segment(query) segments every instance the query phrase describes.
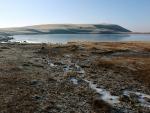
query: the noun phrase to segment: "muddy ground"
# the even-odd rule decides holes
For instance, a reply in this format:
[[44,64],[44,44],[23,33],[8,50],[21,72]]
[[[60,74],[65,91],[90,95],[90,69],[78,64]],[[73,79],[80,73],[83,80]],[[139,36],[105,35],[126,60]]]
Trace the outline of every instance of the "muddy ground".
[[149,113],[150,111],[150,42],[101,42],[93,43],[87,42],[83,43],[79,42],[71,42],[65,45],[57,44],[24,44],[14,43],[0,44],[0,113]]

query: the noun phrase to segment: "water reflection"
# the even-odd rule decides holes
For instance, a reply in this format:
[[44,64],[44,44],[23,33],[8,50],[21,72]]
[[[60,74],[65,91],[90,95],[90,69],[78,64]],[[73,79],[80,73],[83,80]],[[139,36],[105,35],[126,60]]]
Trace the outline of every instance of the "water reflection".
[[66,43],[72,41],[88,41],[101,42],[105,41],[103,42],[116,41],[150,41],[150,34],[129,34],[131,35],[127,34],[44,34],[40,35],[18,35],[14,36],[14,39],[10,41],[20,42],[24,42],[25,41],[31,43]]

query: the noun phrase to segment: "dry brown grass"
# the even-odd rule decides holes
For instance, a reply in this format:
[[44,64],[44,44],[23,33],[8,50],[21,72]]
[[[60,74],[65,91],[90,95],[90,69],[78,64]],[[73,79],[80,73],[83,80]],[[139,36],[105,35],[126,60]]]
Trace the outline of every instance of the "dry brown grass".
[[143,64],[139,66],[139,69],[134,73],[137,75],[137,79],[141,81],[146,85],[149,87],[150,87],[150,58],[144,59],[143,57],[142,61],[143,59]]
[[145,67],[144,69],[140,70],[136,73],[138,73],[138,79],[143,81],[146,85],[148,85],[149,88],[150,86],[150,67]]
[[125,64],[133,64],[134,66],[135,62],[134,59],[129,59],[121,57],[116,57],[118,58],[113,58],[109,60],[101,59],[97,59],[92,63],[92,67],[93,66],[96,68],[100,68],[98,69],[102,68],[111,69],[115,71],[131,71],[128,66],[128,65]]
[[2,75],[0,74],[0,106],[0,111],[6,113],[20,113],[34,112],[34,111],[36,108],[36,103],[32,100],[32,96],[33,92],[35,92],[28,84],[28,79],[26,79],[24,74],[23,73],[19,73],[14,71],[15,72],[7,73],[3,73]]
[[[134,42],[118,43],[114,42],[108,43],[96,43],[84,42],[79,44],[74,42],[71,42],[66,45],[53,47],[54,48],[48,47],[49,51],[49,56],[54,55],[52,56],[57,56],[57,55],[61,56],[64,54],[70,53],[77,57],[79,59],[84,59],[84,57],[86,57],[92,52],[99,52],[104,55],[108,53],[125,52],[127,53],[128,51],[131,52],[134,50],[139,51],[150,52],[150,43],[142,42]],[[101,68],[110,69],[114,71],[128,73],[132,73],[136,75],[135,77],[141,81],[143,81],[145,84],[150,85],[150,64],[147,63],[150,62],[150,59],[146,57],[138,56],[134,56],[130,55],[132,56],[118,56],[109,60],[101,59],[96,59],[91,63],[92,68],[96,68],[99,69]],[[82,55],[78,49],[79,46],[77,45],[81,45],[82,43],[82,46],[86,48],[86,52],[87,56],[83,56],[82,58]],[[140,63],[138,62],[142,62],[142,66]],[[132,71],[131,69],[132,67],[133,69]],[[134,71],[135,68],[136,71]],[[129,67],[132,66],[131,68]]]
[[[93,66],[96,68],[97,68],[101,69],[100,68],[110,69],[114,71],[121,72],[127,73],[125,74],[131,73],[133,74],[133,78],[134,76],[136,80],[137,78],[137,80],[142,82],[149,87],[150,87],[150,59],[148,58],[139,58],[125,57],[121,57],[123,58],[119,58],[110,60],[95,60],[97,61],[93,62]],[[133,69],[133,71],[130,67],[131,64]],[[128,65],[124,65],[124,63],[126,64]]]
[[[36,57],[45,58],[49,57],[56,60],[60,58],[67,54],[72,54],[72,59],[74,60],[78,59],[81,61],[90,59],[90,63],[91,65],[84,70],[89,70],[89,75],[97,76],[97,74],[94,75],[91,70],[93,70],[100,75],[104,73],[105,77],[109,76],[107,72],[111,72],[113,71],[118,73],[110,73],[110,76],[116,76],[109,79],[113,79],[114,83],[118,78],[120,82],[120,76],[124,80],[126,80],[125,83],[122,83],[123,86],[127,83],[131,82],[135,80],[139,80],[146,84],[150,86],[150,58],[148,58],[148,55],[144,57],[131,55],[129,56],[113,56],[110,54],[120,52],[128,54],[128,49],[131,53],[133,50],[137,50],[150,52],[150,44],[146,43],[85,43],[81,44],[71,43],[73,44],[61,45],[47,45],[43,44],[35,45],[27,45],[29,44],[23,45],[12,45],[12,47],[20,49],[21,48],[24,52],[22,53],[26,56],[28,53],[29,55],[27,58],[23,56],[22,61],[11,59],[11,55],[4,51],[12,50],[10,49],[3,50],[3,48],[1,53],[5,53],[1,56],[0,71],[0,112],[7,113],[32,113],[39,110],[38,109],[41,105],[39,101],[35,101],[33,97],[36,95],[41,95],[43,90],[47,87],[42,84],[47,83],[47,82],[38,82],[43,85],[32,86],[30,83],[35,79],[40,80],[51,80],[48,83],[49,87],[49,94],[47,104],[49,104],[49,100],[59,100],[65,96],[63,95],[58,99],[57,89],[61,89],[63,93],[61,94],[70,94],[63,91],[68,91],[72,93],[72,87],[70,88],[68,87],[68,83],[63,85],[57,86],[53,80],[57,79],[52,77],[48,79],[49,75],[47,75],[47,70],[38,68],[42,66],[30,64],[34,66],[30,66],[27,64],[32,58]],[[96,113],[102,112],[102,111],[106,112],[111,111],[111,107],[106,103],[100,100],[94,99],[93,101],[91,100],[91,107],[93,107]],[[63,76],[58,79],[67,79],[73,77],[78,78],[78,74],[74,72],[70,72]],[[84,86],[82,91],[77,86],[76,92],[79,91],[80,96],[86,97],[84,92],[86,89]],[[24,64],[24,57],[27,63],[25,67]],[[91,54],[95,51],[100,54]],[[113,86],[119,86],[111,84],[113,85],[111,87],[117,89]],[[106,79],[99,76],[99,79]],[[8,55],[8,59],[3,58]],[[104,82],[104,85],[107,85],[107,82]],[[66,90],[64,90],[64,85],[66,86]],[[86,96],[92,99],[89,95]],[[129,78],[130,76],[136,78]],[[136,71],[132,70],[133,67]],[[26,68],[28,65],[30,68]],[[103,52],[107,54],[102,54]],[[20,57],[19,55],[15,57]],[[100,74],[98,73],[100,69]],[[53,71],[50,72],[53,74]],[[14,56],[16,55],[14,52]],[[36,63],[33,59],[34,63]],[[62,74],[64,73],[59,73]],[[105,74],[106,71],[106,75]]]

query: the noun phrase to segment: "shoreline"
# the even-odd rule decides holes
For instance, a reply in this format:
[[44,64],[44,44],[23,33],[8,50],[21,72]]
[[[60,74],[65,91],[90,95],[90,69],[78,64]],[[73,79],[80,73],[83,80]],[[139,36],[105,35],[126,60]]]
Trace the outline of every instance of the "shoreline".
[[[7,43],[12,43],[13,42],[14,43],[12,40],[15,38],[12,36],[23,35],[28,35],[26,36],[31,35],[43,35],[48,33],[40,34],[22,34],[12,35],[4,33],[1,33],[0,31],[0,43],[4,43],[2,42]],[[116,41],[118,40],[113,40],[109,41],[107,38],[108,41],[85,41],[88,42],[147,42],[143,40],[144,41],[137,39],[137,41],[132,40],[134,41],[130,41],[129,39],[127,40],[122,41],[124,40]],[[150,33],[138,33],[133,32],[129,33],[114,33],[109,35],[133,35],[131,34],[136,35],[136,34],[139,35],[148,35],[148,37]],[[43,42],[29,42],[25,40],[22,40],[22,42],[19,42],[19,41],[15,43],[42,43]],[[99,34],[102,35],[108,35],[110,34],[101,33],[103,34]],[[48,43],[47,44],[52,42],[47,42],[49,41],[43,43]],[[64,42],[64,44],[68,43],[66,42],[68,41]],[[52,34],[50,35],[54,35],[56,34]],[[147,39],[144,40],[148,40],[149,43],[149,40]],[[84,33],[80,33],[83,34],[84,36]],[[92,35],[90,32],[89,35],[91,34]],[[60,35],[62,35],[61,33]],[[87,35],[86,33],[85,35]],[[83,42],[82,40],[81,42]],[[55,42],[54,44],[56,44]]]

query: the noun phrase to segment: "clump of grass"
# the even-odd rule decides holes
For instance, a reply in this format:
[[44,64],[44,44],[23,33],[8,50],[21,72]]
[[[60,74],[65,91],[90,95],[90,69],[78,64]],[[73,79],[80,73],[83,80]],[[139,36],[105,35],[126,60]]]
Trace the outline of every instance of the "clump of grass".
[[98,68],[103,68],[101,67],[106,68],[113,68],[116,64],[116,62],[105,60],[97,60],[93,62],[92,65],[93,67]]
[[[91,69],[96,69],[101,70],[99,69],[113,70],[114,72],[121,73],[131,73],[129,74],[133,73],[133,69],[132,71],[128,66],[129,65],[124,65],[124,62],[128,62],[124,59],[125,60],[121,59],[113,59],[109,60],[99,59],[100,60],[96,59],[91,65]],[[131,63],[133,62],[129,62],[127,63]]]

